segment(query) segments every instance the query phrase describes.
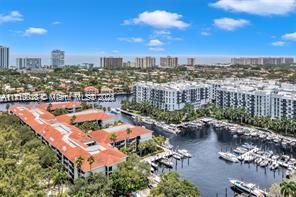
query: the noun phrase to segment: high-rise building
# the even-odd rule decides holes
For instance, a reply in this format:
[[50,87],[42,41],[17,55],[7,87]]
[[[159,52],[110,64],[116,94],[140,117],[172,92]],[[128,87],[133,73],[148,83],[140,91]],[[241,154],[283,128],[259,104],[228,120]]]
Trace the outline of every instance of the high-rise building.
[[0,46],[0,68],[9,68],[9,49],[8,47]]
[[106,68],[113,68],[122,67],[123,65],[123,58],[119,57],[101,57],[100,59],[100,63],[101,67]]
[[65,52],[60,50],[53,50],[51,53],[51,66],[54,68],[59,68],[64,66],[65,64]]
[[41,58],[18,58],[17,57],[16,62],[17,69],[31,69],[40,68],[42,66],[41,62]]
[[196,59],[194,58],[187,58],[187,65],[190,66],[194,66],[196,63]]
[[289,64],[293,64],[294,62],[294,58],[288,57],[264,57],[250,58],[246,58],[243,57],[239,58],[232,58],[231,60],[231,64],[236,65],[276,65]]
[[146,57],[140,58],[138,56],[135,60],[135,66],[139,68],[148,68],[155,67],[156,63],[156,61],[155,57]]
[[160,57],[160,66],[163,67],[171,67],[171,68],[179,66],[178,65],[178,59],[177,57],[173,57],[167,56],[169,57]]

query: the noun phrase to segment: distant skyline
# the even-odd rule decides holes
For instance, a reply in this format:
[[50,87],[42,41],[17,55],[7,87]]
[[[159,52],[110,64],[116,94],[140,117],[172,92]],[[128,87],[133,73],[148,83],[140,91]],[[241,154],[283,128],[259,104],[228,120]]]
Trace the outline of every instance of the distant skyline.
[[1,4],[0,13],[0,45],[10,46],[11,56],[11,63],[15,64],[15,57],[26,54],[32,56],[43,56],[44,65],[48,63],[50,51],[57,48],[66,51],[66,64],[89,62],[97,63],[100,56],[142,56],[146,55],[157,56],[168,55],[201,57],[200,63],[217,63],[217,61],[202,57],[216,57],[221,63],[228,62],[231,56],[296,56],[296,0],[244,0],[144,0],[140,1],[120,0],[88,0],[84,1],[76,0],[69,5],[69,1],[47,0],[0,0]]

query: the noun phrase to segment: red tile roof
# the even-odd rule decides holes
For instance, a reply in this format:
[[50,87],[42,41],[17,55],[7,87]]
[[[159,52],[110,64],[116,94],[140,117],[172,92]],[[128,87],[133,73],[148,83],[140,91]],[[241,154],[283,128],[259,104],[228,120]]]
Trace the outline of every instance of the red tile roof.
[[[96,141],[96,139],[91,136],[86,134],[79,129],[65,122],[60,121],[54,116],[43,108],[46,106],[42,104],[38,106],[34,105],[35,106],[30,105],[25,107],[16,106],[12,106],[8,109],[17,116],[37,133],[43,137],[49,144],[58,150],[74,164],[76,160],[81,155],[84,159],[81,168],[82,171],[86,172],[90,170],[90,167],[87,160],[91,155],[95,158],[95,162],[92,165],[92,169],[106,166],[110,166],[121,162],[125,160],[127,156],[118,150],[112,147],[110,144]],[[97,145],[89,147],[87,144],[95,141]],[[64,105],[60,104],[59,107]]]
[[91,121],[102,120],[108,120],[113,118],[113,116],[106,113],[102,111],[96,110],[94,110],[90,109],[92,110],[88,110],[80,112],[73,113],[61,115],[57,117],[58,120],[63,122],[70,123],[73,116],[75,115],[75,118],[74,123],[78,123]]
[[84,88],[84,91],[87,92],[98,92],[98,89],[96,87],[92,86],[88,86]]
[[[90,136],[94,138],[97,141],[103,143],[112,143],[112,140],[110,140],[110,137],[112,133],[115,133],[117,136],[116,142],[122,141],[128,138],[134,138],[138,136],[149,135],[153,134],[152,133],[151,131],[142,127],[130,125],[131,124],[124,124],[122,125],[110,128],[94,131],[91,134],[90,132]],[[132,131],[128,136],[127,131],[128,127]]]
[[[51,108],[52,110],[59,109],[64,109],[79,108],[81,107],[81,103],[79,102],[52,102],[51,104]],[[39,105],[38,104],[38,108],[40,108],[46,110],[49,104],[50,103],[43,103]]]

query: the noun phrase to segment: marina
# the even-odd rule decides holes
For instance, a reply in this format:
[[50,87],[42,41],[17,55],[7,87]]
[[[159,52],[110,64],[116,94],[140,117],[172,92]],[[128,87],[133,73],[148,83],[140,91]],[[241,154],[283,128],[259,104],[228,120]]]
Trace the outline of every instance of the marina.
[[[264,131],[246,128],[241,126],[207,118],[200,119],[190,122],[177,125],[170,125],[170,128],[175,128],[175,130],[169,130],[164,127],[165,123],[158,122],[156,125],[155,120],[151,120],[145,118],[146,124],[151,125],[155,135],[164,135],[170,139],[165,144],[166,150],[158,155],[145,158],[151,165],[151,170],[156,183],[162,172],[171,171],[177,171],[183,178],[191,180],[200,189],[202,196],[225,196],[226,191],[230,197],[235,195],[230,186],[229,178],[242,181],[246,183],[254,183],[260,188],[267,189],[274,183],[278,183],[284,178],[291,175],[293,169],[287,164],[295,159],[294,139],[284,137]],[[111,112],[117,120],[137,123],[135,117],[123,113],[119,113],[120,103],[127,97],[123,97],[114,102],[99,103],[106,107],[111,107]],[[229,152],[237,157],[245,154],[244,160],[235,163],[226,161],[219,158],[219,152]],[[261,155],[260,157],[252,158],[247,153],[255,146],[259,149],[254,155]],[[272,150],[273,154],[270,158],[267,166],[261,158],[268,155]],[[146,126],[145,123],[138,125]],[[187,157],[183,155],[188,153]],[[2,109],[5,110],[4,104]],[[289,161],[287,159],[288,155]]]

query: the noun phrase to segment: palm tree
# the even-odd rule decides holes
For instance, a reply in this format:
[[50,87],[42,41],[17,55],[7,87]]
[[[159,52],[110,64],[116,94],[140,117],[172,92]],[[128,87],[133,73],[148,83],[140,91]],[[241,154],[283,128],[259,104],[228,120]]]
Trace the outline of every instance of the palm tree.
[[73,125],[76,119],[76,115],[73,115],[70,120],[70,123]]
[[[82,156],[79,156],[75,161],[75,163],[77,167],[78,171],[80,169],[83,163],[84,159]],[[79,176],[79,173],[78,174]]]
[[126,130],[127,135],[126,146],[127,148],[128,146],[130,135],[132,133],[132,129],[128,128]]
[[47,111],[51,111],[52,105],[50,102],[47,107]]
[[109,138],[113,143],[113,147],[115,147],[115,143],[117,139],[117,135],[114,133],[112,133]]
[[95,158],[91,155],[87,160],[89,164],[90,168],[90,172],[91,171],[91,167],[94,162],[95,162]]
[[65,172],[57,172],[57,173],[54,178],[53,182],[55,186],[58,186],[59,193],[61,193],[60,189],[61,190],[62,187],[62,193],[63,191],[63,183],[64,185],[67,181],[67,174],[66,176]]
[[295,196],[296,194],[296,183],[292,181],[285,181],[280,184],[281,190],[281,194],[285,197]]

